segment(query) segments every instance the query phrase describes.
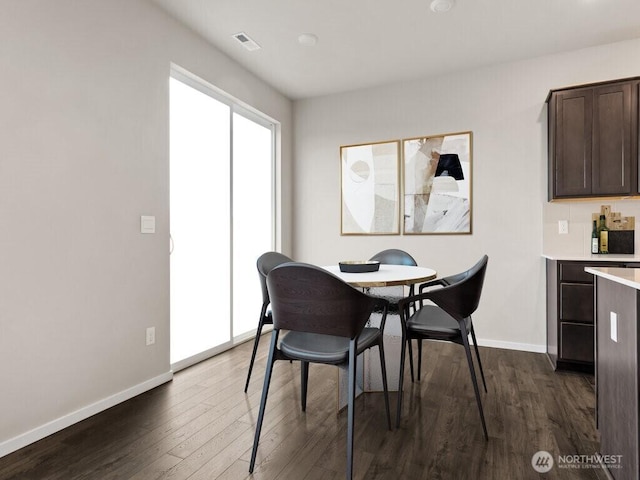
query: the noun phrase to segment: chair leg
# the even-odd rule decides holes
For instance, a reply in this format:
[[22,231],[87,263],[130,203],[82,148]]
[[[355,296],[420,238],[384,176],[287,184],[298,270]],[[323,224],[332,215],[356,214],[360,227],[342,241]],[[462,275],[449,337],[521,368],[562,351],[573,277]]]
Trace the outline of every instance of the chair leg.
[[419,382],[421,379],[421,373],[422,353],[423,340],[419,339],[417,340],[418,344],[418,372],[417,377]]
[[307,411],[306,410],[307,392],[308,382],[309,366],[309,362],[301,361],[301,407],[303,412]]
[[263,421],[269,387],[275,359],[275,354],[277,346],[279,331],[274,329],[272,333],[271,341],[265,376],[263,389],[256,428],[250,463],[249,469],[249,473],[253,473],[256,457],[257,449]]
[[411,379],[412,383],[415,381],[414,376],[414,367],[413,356],[412,341],[409,337],[407,340],[408,346],[409,359],[410,367]]
[[474,329],[472,322],[470,330],[472,337],[477,360],[482,379],[485,392],[486,393],[488,392],[487,389],[485,378],[481,361],[477,342]]
[[385,400],[385,405],[388,423],[388,427],[391,432],[392,429],[390,415],[389,399],[388,390],[387,378],[385,357],[384,352],[383,339],[381,335],[378,345],[381,367],[383,387]]
[[398,386],[397,403],[396,424],[396,428],[399,428],[400,424],[401,412],[402,407],[403,387],[404,364],[405,362],[406,346],[411,340],[406,338],[405,332],[403,328],[402,332],[401,347],[400,364]]
[[266,316],[266,312],[268,305],[267,303],[263,303],[261,311],[260,318],[254,342],[253,350],[249,366],[244,392],[247,392],[254,363],[262,330]]
[[348,391],[348,415],[347,438],[347,465],[346,476],[347,480],[352,480],[353,474],[353,457],[354,435],[354,415],[355,401],[357,358],[356,352],[357,350],[357,341],[355,338],[350,340],[349,354],[348,379],[349,384]]
[[488,440],[488,436],[483,409],[481,401],[480,394],[478,387],[475,371],[471,354],[471,351],[467,336],[463,329],[462,339],[466,354],[472,381],[479,411],[483,428],[485,440]]

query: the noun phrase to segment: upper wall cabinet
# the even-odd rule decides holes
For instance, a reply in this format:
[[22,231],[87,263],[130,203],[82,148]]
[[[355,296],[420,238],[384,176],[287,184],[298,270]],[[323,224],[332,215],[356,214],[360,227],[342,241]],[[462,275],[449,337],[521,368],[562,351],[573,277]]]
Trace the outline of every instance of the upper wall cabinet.
[[638,78],[556,90],[551,91],[547,100],[549,120],[548,144],[549,148],[549,199],[638,195]]

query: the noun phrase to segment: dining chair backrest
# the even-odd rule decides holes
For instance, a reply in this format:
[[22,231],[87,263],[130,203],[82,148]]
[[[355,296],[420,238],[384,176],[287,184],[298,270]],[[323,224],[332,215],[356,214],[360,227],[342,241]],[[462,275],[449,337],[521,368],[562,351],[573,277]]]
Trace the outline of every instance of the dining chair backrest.
[[272,269],[281,264],[294,261],[292,259],[278,252],[269,251],[263,254],[257,259],[257,268],[259,275],[263,299],[263,303],[270,303],[269,293],[267,288],[266,279],[268,274]]
[[417,263],[413,257],[408,253],[402,250],[398,249],[387,249],[379,252],[369,259],[372,261],[378,261],[382,264],[398,265],[417,266]]
[[451,275],[440,279],[440,283],[444,285],[451,285],[459,282],[463,280],[468,277],[470,270],[467,270],[467,271]]
[[294,262],[276,266],[267,276],[268,289],[270,294],[274,328],[280,329],[338,336],[352,339],[361,333],[367,322],[377,301],[347,284],[341,279],[322,268],[307,264]]
[[483,286],[488,260],[488,256],[484,255],[472,268],[460,274],[451,277],[459,280],[442,288],[432,290],[428,292],[428,298],[454,318],[460,321],[470,316],[478,307]]

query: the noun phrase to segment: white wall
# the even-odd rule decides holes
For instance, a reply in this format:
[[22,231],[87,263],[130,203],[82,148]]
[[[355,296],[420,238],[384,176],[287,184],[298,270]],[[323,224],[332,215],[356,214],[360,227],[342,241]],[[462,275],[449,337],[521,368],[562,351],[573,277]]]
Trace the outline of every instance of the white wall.
[[[632,41],[424,80],[298,101],[294,105],[295,130],[294,221],[294,254],[297,259],[320,264],[331,264],[343,259],[366,259],[383,248],[399,248],[409,251],[421,265],[433,267],[443,276],[469,268],[486,252],[490,257],[482,303],[474,319],[480,344],[545,352],[545,276],[543,259],[543,229],[545,242],[555,242],[551,227],[557,216],[571,208],[572,217],[579,217],[576,204],[547,204],[547,123],[545,99],[550,89],[576,84],[640,75],[640,68],[634,60],[640,57],[640,41]],[[340,193],[339,146],[453,132],[473,130],[473,234],[460,236],[340,236]],[[623,213],[632,216],[631,207],[624,206]],[[577,241],[582,248],[583,235],[581,231]]]
[[[171,378],[169,359],[169,274],[168,81],[172,61],[281,122],[284,175],[281,202],[284,206],[282,240],[284,251],[290,250],[290,201],[288,188],[291,156],[292,103],[145,0],[3,0],[0,10],[0,272],[0,456],[123,399]],[[140,235],[140,214],[156,215],[156,235]],[[156,325],[156,345],[145,347],[145,328]]]

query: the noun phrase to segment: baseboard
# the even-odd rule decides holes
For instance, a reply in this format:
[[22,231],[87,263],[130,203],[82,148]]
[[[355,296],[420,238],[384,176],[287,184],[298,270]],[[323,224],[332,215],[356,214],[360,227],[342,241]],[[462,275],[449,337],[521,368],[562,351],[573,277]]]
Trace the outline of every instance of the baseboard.
[[[540,345],[536,344],[526,344],[522,343],[508,342],[486,339],[478,338],[478,345],[482,347],[498,348],[502,349],[522,351],[536,353],[547,353],[547,348],[545,344]],[[474,344],[470,336],[469,341],[472,346]],[[386,327],[385,332],[386,334]]]
[[546,344],[539,345],[537,344],[527,344],[521,343],[507,342],[492,340],[482,339],[478,339],[478,345],[481,346],[505,349],[511,350],[515,350],[531,352],[538,353],[546,353]]
[[173,371],[168,372],[139,384],[66,415],[11,439],[0,443],[0,458],[72,425],[125,401],[172,380],[173,376]]

